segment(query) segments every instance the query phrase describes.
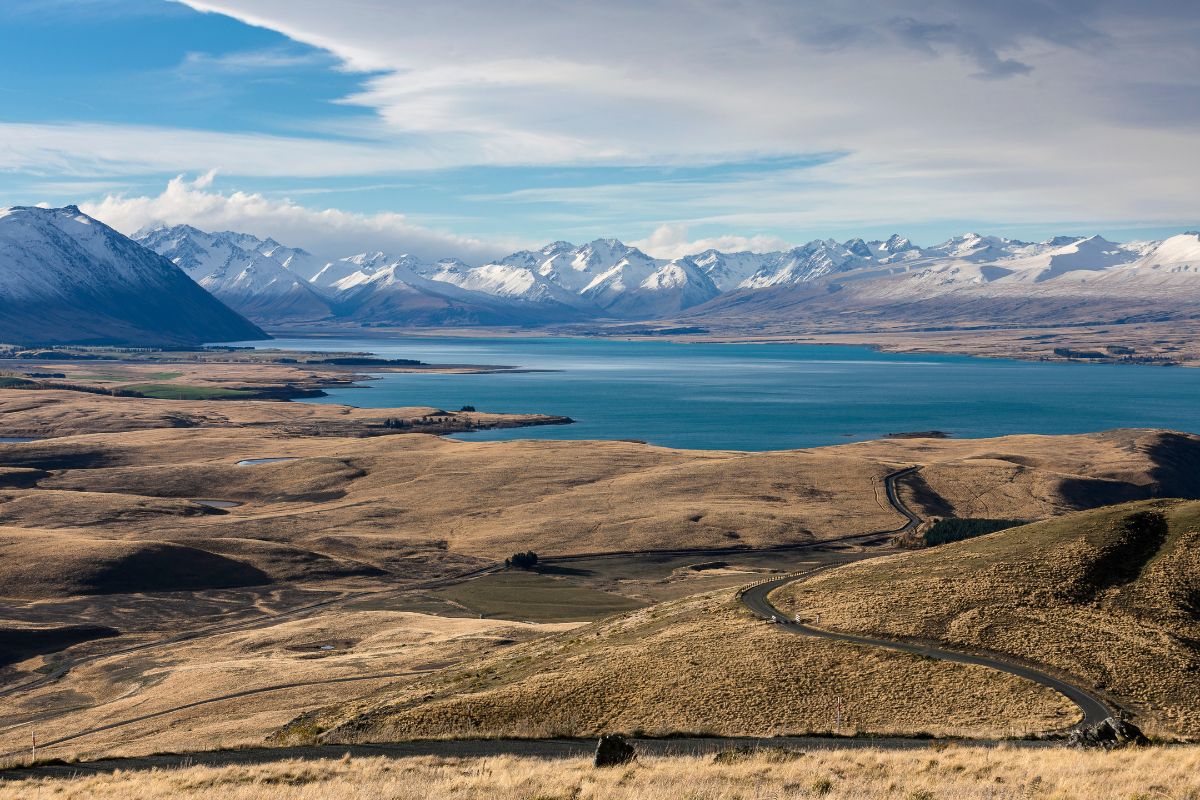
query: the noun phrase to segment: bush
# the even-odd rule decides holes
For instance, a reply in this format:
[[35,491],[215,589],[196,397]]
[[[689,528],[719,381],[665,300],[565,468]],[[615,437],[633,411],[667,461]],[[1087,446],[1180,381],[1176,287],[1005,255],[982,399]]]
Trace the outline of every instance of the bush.
[[516,553],[505,560],[505,566],[511,568],[516,568],[526,570],[532,569],[538,562],[538,555],[532,551],[521,553]]
[[992,519],[976,518],[945,518],[937,520],[925,534],[925,543],[932,546],[971,538],[1030,523],[1026,520]]
[[476,412],[476,407],[472,405],[463,405],[460,409],[461,412]]

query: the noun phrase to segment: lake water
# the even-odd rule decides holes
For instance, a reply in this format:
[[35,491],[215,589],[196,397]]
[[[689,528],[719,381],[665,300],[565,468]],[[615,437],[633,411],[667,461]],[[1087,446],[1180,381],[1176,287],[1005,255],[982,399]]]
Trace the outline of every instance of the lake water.
[[885,354],[856,346],[721,344],[541,338],[280,339],[255,345],[288,349],[372,352],[382,357],[414,358],[431,363],[493,364],[552,371],[478,375],[384,374],[365,389],[331,389],[329,397],[310,401],[372,407],[427,405],[453,410],[469,403],[481,411],[550,413],[577,419],[574,425],[478,432],[459,436],[471,439],[635,439],[678,448],[765,450],[836,444],[902,432],[940,430],[959,438],[1025,433],[1080,433],[1120,427],[1158,427],[1200,432],[1200,370],[1126,365],[1043,363],[938,355]]

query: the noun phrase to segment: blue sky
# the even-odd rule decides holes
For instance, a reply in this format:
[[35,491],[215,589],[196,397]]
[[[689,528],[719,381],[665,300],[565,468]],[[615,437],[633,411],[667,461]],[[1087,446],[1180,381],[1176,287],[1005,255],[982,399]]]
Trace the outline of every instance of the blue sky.
[[1022,238],[1097,232],[1119,239],[1158,237],[1200,226],[1195,205],[1200,15],[1192,3],[1028,0],[1007,4],[941,0],[787,2],[749,0],[738,8],[703,0],[570,6],[533,0],[516,4],[279,0],[6,0],[0,8],[0,204],[77,203],[123,231],[160,221],[249,230],[330,255],[377,248],[479,260],[524,245],[616,235],[665,256],[705,247],[769,249],[827,236],[881,238],[898,231],[927,244],[970,229]]

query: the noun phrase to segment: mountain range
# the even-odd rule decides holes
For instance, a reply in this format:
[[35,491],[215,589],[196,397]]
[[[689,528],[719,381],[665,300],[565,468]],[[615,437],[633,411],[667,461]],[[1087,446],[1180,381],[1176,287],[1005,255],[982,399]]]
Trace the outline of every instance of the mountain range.
[[73,205],[58,209],[16,207],[0,210],[0,342],[23,344],[139,344],[178,345],[265,338],[263,331],[218,301],[168,260],[87,215]]
[[245,233],[204,231],[188,225],[157,226],[128,238],[71,206],[60,209],[17,207],[0,212],[0,341],[49,343],[66,342],[190,343],[261,338],[264,332],[247,319],[266,326],[536,326],[662,320],[748,332],[767,326],[831,330],[872,330],[880,326],[1051,325],[1074,322],[1109,323],[1200,318],[1200,232],[1187,232],[1159,241],[1115,243],[1098,236],[1059,236],[1039,243],[969,233],[926,248],[896,234],[885,240],[816,240],[791,249],[765,253],[709,251],[674,259],[655,258],[616,239],[599,239],[580,246],[560,241],[474,266],[453,258],[430,262],[405,254],[365,253],[332,260]]
[[452,258],[431,262],[403,254],[365,253],[322,263],[306,252],[240,233],[206,233],[184,225],[141,231],[135,238],[174,262],[230,306],[263,324],[330,320],[371,325],[533,325],[601,320],[780,318],[832,320],[852,310],[909,318],[1048,321],[1058,314],[1084,315],[1103,307],[1105,318],[1130,314],[1163,317],[1195,315],[1200,293],[1200,233],[1189,232],[1158,241],[1115,243],[1098,236],[1059,236],[1040,243],[969,233],[926,248],[896,234],[885,240],[816,240],[787,250],[763,253],[709,250],[676,259],[655,258],[616,239],[600,239],[581,245],[560,241],[474,266]]

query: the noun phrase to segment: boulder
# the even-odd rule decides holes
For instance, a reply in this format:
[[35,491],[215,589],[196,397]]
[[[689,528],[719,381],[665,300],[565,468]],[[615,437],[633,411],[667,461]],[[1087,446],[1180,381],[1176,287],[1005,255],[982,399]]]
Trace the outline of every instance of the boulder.
[[1081,727],[1069,734],[1068,745],[1084,748],[1096,748],[1109,750],[1134,745],[1149,745],[1149,740],[1137,726],[1119,717],[1109,717],[1093,725]]
[[634,747],[626,741],[624,737],[618,734],[605,734],[600,737],[594,759],[594,767],[600,767],[617,766],[625,764],[633,760],[636,755]]

